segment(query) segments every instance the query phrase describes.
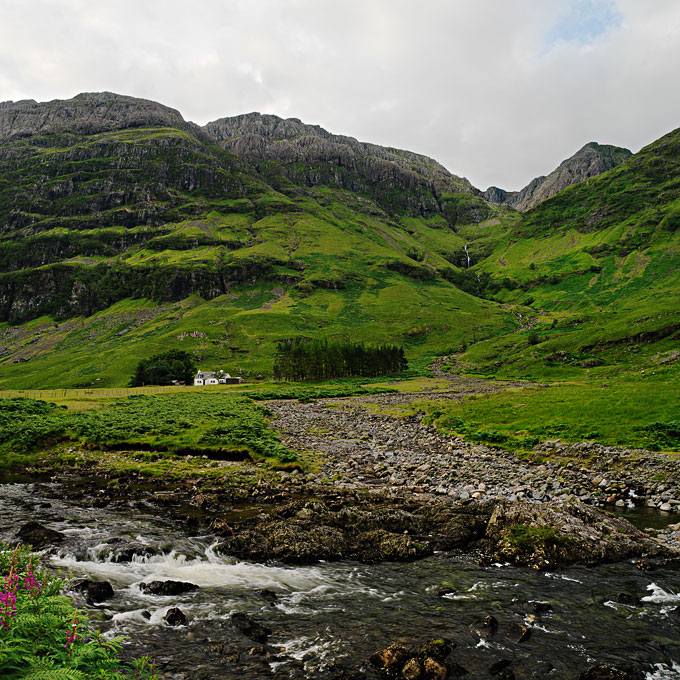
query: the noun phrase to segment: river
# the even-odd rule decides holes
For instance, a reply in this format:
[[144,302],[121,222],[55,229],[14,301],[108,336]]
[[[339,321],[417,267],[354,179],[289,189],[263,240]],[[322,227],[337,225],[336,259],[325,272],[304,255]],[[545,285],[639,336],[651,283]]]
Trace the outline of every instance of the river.
[[[110,581],[116,594],[108,601],[86,607],[95,625],[109,635],[127,635],[126,653],[153,655],[168,680],[263,677],[288,678],[340,677],[340,668],[361,670],[374,677],[366,661],[373,652],[399,640],[412,647],[440,635],[457,643],[452,658],[475,678],[484,678],[495,661],[507,659],[517,678],[573,678],[593,663],[642,665],[648,680],[680,677],[680,571],[669,568],[646,572],[627,562],[593,568],[573,567],[557,572],[542,573],[505,565],[480,566],[474,557],[438,555],[417,562],[368,565],[347,562],[323,563],[300,567],[242,562],[220,555],[213,536],[192,532],[134,500],[116,507],[96,508],[69,500],[69,487],[56,483],[0,484],[0,539],[11,540],[22,523],[33,519],[67,535],[64,544],[45,553],[44,562],[66,578],[79,577]],[[265,650],[232,628],[230,615],[241,610],[273,630]],[[140,583],[170,579],[198,584],[199,590],[170,598],[143,594]],[[498,621],[498,633],[484,639],[474,632],[475,623],[490,615]],[[162,621],[166,610],[177,605],[187,615],[187,626],[171,627]],[[132,562],[118,563],[111,560],[115,546],[139,545]],[[519,626],[528,626],[530,638],[517,643]],[[616,602],[624,592],[635,605]],[[276,592],[277,600],[272,603],[263,588]]]

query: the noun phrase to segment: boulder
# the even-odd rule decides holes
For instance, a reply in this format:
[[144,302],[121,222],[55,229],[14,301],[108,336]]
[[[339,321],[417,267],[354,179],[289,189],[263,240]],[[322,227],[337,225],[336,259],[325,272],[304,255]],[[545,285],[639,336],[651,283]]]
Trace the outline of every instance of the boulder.
[[21,543],[32,546],[33,548],[40,549],[50,545],[58,544],[64,541],[65,535],[62,533],[44,526],[34,521],[29,521],[21,526],[16,535]]
[[378,651],[371,655],[370,662],[373,666],[382,670],[395,672],[400,670],[408,660],[410,656],[409,650],[402,644],[395,643],[384,649]]
[[154,581],[147,583],[143,583],[139,586],[143,593],[150,595],[165,596],[176,596],[185,593],[197,590],[199,586],[189,582],[176,581],[172,580]]
[[114,590],[110,583],[106,581],[101,582],[97,582],[86,579],[77,579],[70,585],[74,591],[82,593],[85,597],[87,602],[91,604],[109,599],[114,596]]
[[178,607],[171,607],[166,613],[163,618],[166,623],[171,626],[179,626],[184,625],[188,622],[185,615]]
[[260,624],[243,612],[236,612],[231,615],[230,619],[233,627],[246,637],[256,642],[262,643],[266,643],[267,639],[272,632],[269,628]]
[[470,627],[472,634],[481,639],[487,639],[495,636],[498,630],[498,622],[496,618],[492,616],[485,616],[482,620],[474,622]]
[[487,548],[494,559],[532,567],[538,569],[548,569],[575,563],[592,565],[628,559],[644,554],[648,557],[665,557],[676,555],[675,551],[637,529],[625,519],[612,516],[579,502],[561,502],[552,504],[520,502],[501,502],[497,504],[488,523],[486,533]]

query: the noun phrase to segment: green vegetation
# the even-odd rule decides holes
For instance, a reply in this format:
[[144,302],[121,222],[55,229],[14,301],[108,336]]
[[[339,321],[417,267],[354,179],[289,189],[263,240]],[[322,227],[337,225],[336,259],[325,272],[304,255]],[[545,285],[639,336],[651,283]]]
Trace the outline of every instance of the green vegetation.
[[593,440],[609,445],[637,446],[643,448],[680,450],[678,415],[680,411],[680,394],[675,383],[651,376],[637,380],[600,382],[594,381],[573,382],[542,387],[530,386],[472,397],[457,403],[428,402],[419,406],[426,411],[426,422],[434,423],[440,429],[463,436],[467,439],[508,449],[527,449],[542,441],[558,438],[567,442]]
[[196,370],[196,359],[186,351],[178,350],[169,350],[168,352],[160,353],[146,359],[141,359],[137,365],[134,375],[130,382],[130,386],[134,387],[148,385],[167,385],[180,381],[186,384],[191,384]]
[[89,680],[93,678],[155,680],[159,678],[153,663],[146,657],[130,663],[123,662],[118,657],[121,647],[121,638],[106,639],[89,628],[85,614],[75,608],[72,600],[59,594],[63,583],[39,568],[39,557],[23,547],[11,548],[5,544],[0,544],[0,578],[4,579],[0,591],[0,674],[7,680]]
[[552,526],[532,526],[520,524],[514,524],[509,527],[506,539],[508,546],[517,551],[525,553],[531,553],[537,551],[544,551],[549,548],[566,545],[573,541],[571,538],[562,534]]
[[342,341],[314,340],[303,338],[296,338],[279,344],[274,365],[274,376],[276,380],[311,381],[329,380],[344,377],[375,377],[404,372],[409,367],[402,347],[386,345],[375,347],[359,343]]
[[69,412],[55,405],[24,398],[0,399],[0,448],[4,453],[4,466],[21,464],[22,457],[64,441],[70,441],[101,449],[127,449],[162,452],[172,454],[195,454],[226,458],[264,460],[276,465],[297,462],[297,455],[283,446],[266,422],[267,410],[245,397],[206,393],[177,395],[133,396],[103,408],[91,411]]

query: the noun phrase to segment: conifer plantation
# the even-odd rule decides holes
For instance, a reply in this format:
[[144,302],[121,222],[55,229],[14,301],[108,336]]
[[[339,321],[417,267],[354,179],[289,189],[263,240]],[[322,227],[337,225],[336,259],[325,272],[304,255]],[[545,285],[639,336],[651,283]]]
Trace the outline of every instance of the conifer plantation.
[[409,367],[402,347],[392,345],[368,346],[363,343],[354,343],[350,341],[334,341],[300,338],[296,338],[279,343],[274,365],[274,379],[297,381],[316,381],[347,377],[373,377],[402,372]]

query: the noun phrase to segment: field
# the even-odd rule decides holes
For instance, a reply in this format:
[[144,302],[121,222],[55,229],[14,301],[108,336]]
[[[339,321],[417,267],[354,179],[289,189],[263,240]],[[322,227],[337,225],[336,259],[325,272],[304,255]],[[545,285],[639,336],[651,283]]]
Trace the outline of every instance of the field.
[[512,388],[499,392],[468,397],[459,403],[430,401],[417,403],[412,408],[426,412],[425,421],[436,425],[439,429],[462,436],[466,439],[514,450],[529,449],[540,442],[558,439],[564,442],[596,441],[603,444],[661,450],[680,451],[680,390],[677,380],[669,381],[655,376],[634,380],[610,380],[605,383],[598,380],[577,381]]

